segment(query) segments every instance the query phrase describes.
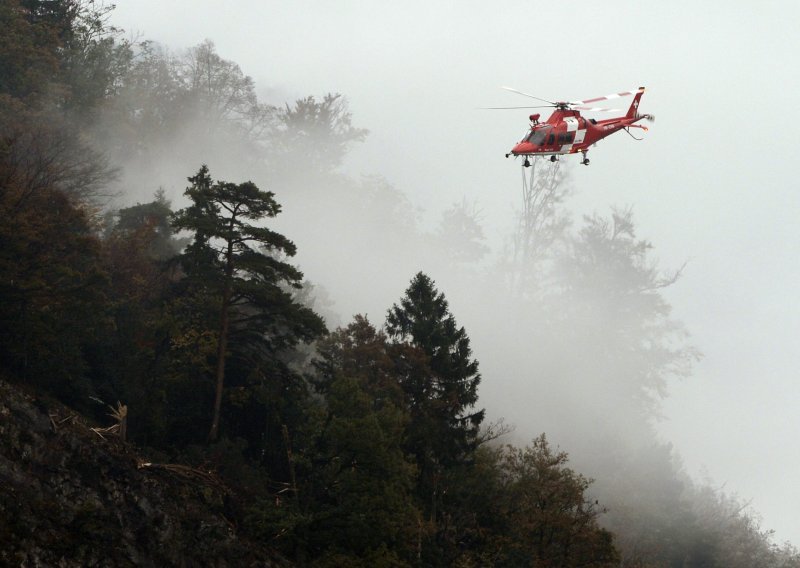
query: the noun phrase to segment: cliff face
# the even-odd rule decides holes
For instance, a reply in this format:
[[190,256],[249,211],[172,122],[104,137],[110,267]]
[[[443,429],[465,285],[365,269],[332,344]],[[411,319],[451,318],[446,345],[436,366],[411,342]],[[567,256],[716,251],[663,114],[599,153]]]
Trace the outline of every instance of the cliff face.
[[63,406],[39,400],[0,380],[0,565],[27,566],[275,566],[267,550],[238,538],[234,526],[224,517],[225,489],[195,470],[175,468],[142,467],[143,460],[129,447],[111,436],[102,436],[91,430],[81,418]]

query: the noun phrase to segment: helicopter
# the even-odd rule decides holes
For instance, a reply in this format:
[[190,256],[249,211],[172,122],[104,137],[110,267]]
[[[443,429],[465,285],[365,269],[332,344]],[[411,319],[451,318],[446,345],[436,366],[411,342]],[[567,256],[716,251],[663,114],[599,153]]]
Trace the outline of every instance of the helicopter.
[[[589,148],[600,140],[623,129],[636,140],[642,140],[630,133],[630,128],[640,128],[647,132],[647,127],[636,123],[644,119],[653,122],[654,116],[650,114],[640,114],[638,111],[640,100],[646,88],[642,87],[637,89],[579,101],[553,102],[507,87],[501,88],[547,103],[547,106],[525,107],[489,107],[494,109],[547,108],[552,107],[556,109],[545,122],[540,122],[540,113],[530,115],[530,128],[523,139],[514,146],[505,156],[525,156],[523,166],[527,167],[531,165],[529,157],[549,155],[552,162],[557,161],[560,154],[582,154],[581,164],[586,165],[590,163],[587,155]],[[598,108],[583,105],[622,97],[635,95],[626,115],[602,120],[588,119],[582,116],[580,111],[595,112],[622,112],[616,109]]]

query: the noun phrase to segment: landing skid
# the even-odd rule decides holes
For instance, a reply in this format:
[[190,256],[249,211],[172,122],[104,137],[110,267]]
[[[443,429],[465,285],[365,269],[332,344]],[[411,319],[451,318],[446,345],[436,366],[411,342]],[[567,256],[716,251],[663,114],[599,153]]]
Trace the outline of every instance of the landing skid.
[[[591,163],[587,156],[587,152],[581,152],[582,156],[581,164],[587,166]],[[532,164],[528,156],[526,155],[522,166],[526,168],[531,167]],[[560,161],[560,158],[554,154],[550,156],[550,162],[554,163]],[[511,154],[507,154],[506,157],[507,157]],[[537,155],[533,158],[536,159]]]

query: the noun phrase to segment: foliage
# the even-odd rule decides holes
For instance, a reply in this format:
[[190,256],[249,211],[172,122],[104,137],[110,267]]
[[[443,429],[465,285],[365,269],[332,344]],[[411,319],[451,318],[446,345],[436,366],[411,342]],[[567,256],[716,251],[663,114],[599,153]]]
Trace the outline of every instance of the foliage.
[[419,272],[412,280],[399,305],[395,304],[387,313],[386,332],[394,341],[398,366],[398,379],[403,390],[410,419],[407,436],[407,449],[415,457],[419,470],[417,494],[429,519],[431,535],[435,538],[435,546],[425,546],[425,556],[429,562],[448,563],[454,559],[461,530],[452,531],[452,519],[471,514],[461,508],[460,503],[448,503],[444,496],[455,489],[472,466],[474,453],[478,445],[478,433],[485,411],[474,409],[480,377],[477,360],[471,359],[470,341],[463,327],[459,328],[449,310],[447,301],[427,275]]
[[0,44],[0,92],[22,99],[39,109],[46,104],[54,105],[72,115],[86,119],[98,109],[101,102],[113,95],[116,86],[130,64],[131,52],[128,42],[119,40],[119,31],[108,24],[108,15],[112,8],[91,0],[9,0],[0,7],[0,25],[4,30],[3,40]]
[[94,121],[104,103],[115,95],[130,65],[132,54],[130,43],[121,37],[121,31],[107,23],[113,6],[94,0],[53,0],[46,2],[36,1],[39,7],[53,12],[52,5],[56,7],[55,14],[61,28],[60,67],[59,81],[63,86],[61,104],[68,113],[83,121]]
[[9,0],[0,4],[0,27],[3,31],[0,41],[0,94],[27,101],[33,104],[39,104],[49,89],[49,79],[58,68],[57,48],[58,44],[58,30],[51,22],[33,17],[16,1]]
[[395,304],[388,312],[386,328],[389,336],[397,341],[406,341],[421,350],[429,360],[430,372],[423,375],[412,375],[405,378],[403,385],[412,414],[425,434],[419,432],[419,438],[429,438],[415,449],[418,459],[426,462],[430,459],[447,464],[454,464],[469,456],[476,446],[478,430],[484,416],[484,410],[472,410],[477,401],[477,388],[480,382],[477,360],[471,359],[470,341],[463,326],[459,328],[450,312],[444,295],[435,288],[433,280],[419,272],[412,280],[399,305]]
[[497,540],[501,550],[498,565],[523,566],[615,566],[618,560],[611,534],[598,526],[597,519],[601,511],[585,494],[591,481],[564,466],[569,458],[565,452],[553,451],[543,433],[524,449],[507,446],[500,465],[502,484],[501,517],[508,524]]
[[[287,373],[276,359],[276,354],[303,341],[310,341],[324,332],[324,325],[319,317],[306,307],[296,303],[282,285],[299,288],[303,276],[295,267],[279,259],[282,254],[295,255],[295,245],[281,234],[254,223],[275,216],[281,211],[271,192],[260,191],[252,182],[237,184],[211,180],[207,167],[203,166],[196,175],[188,179],[192,184],[185,192],[193,204],[174,215],[173,226],[179,230],[189,230],[194,233],[193,240],[180,257],[190,294],[212,299],[217,307],[216,388],[209,438],[213,441],[218,436],[229,340],[240,362],[251,366],[249,381],[262,382],[267,378],[262,374],[278,363],[279,372]],[[254,377],[252,366],[259,375]]]
[[223,123],[234,125],[244,134],[258,136],[269,124],[273,111],[271,107],[258,102],[253,80],[244,74],[236,63],[225,60],[217,54],[213,42],[207,40],[189,50],[180,67],[180,78],[185,94],[182,98],[195,113],[204,117],[206,126],[210,133],[218,132]]
[[[613,210],[610,220],[596,215],[587,218],[577,238],[572,241],[569,253],[560,263],[561,303],[565,307],[562,317],[570,320],[574,340],[590,349],[585,356],[595,380],[604,380],[609,399],[635,402],[619,406],[636,408],[644,420],[656,411],[656,400],[666,395],[667,378],[686,376],[699,355],[695,349],[685,345],[686,332],[682,325],[670,318],[672,308],[660,292],[680,278],[680,270],[670,274],[662,274],[649,262],[648,253],[652,246],[649,242],[637,239],[631,210]],[[604,375],[603,368],[615,374],[613,379]],[[571,324],[574,320],[585,322],[580,328]]]
[[341,377],[333,382],[327,398],[328,412],[325,428],[317,442],[318,451],[313,460],[318,464],[312,477],[314,496],[314,515],[309,527],[311,549],[319,550],[341,550],[358,557],[379,550],[383,545],[405,557],[410,557],[417,517],[411,496],[414,467],[406,460],[402,445],[405,418],[402,408],[386,405],[377,408],[356,379]]
[[271,135],[272,151],[282,165],[280,169],[285,171],[287,165],[294,170],[301,160],[308,172],[316,174],[327,174],[340,166],[350,146],[365,139],[368,131],[352,126],[352,116],[348,108],[346,100],[339,94],[325,94],[320,102],[313,95],[297,100],[292,108],[288,105],[278,111],[276,129]]
[[77,158],[67,139],[41,121],[41,114],[9,100],[8,106],[0,110],[0,215],[3,221],[0,231],[0,271],[2,275],[0,313],[1,358],[4,366],[26,380],[54,390],[74,403],[91,391],[86,378],[87,365],[82,349],[107,326],[105,305],[107,275],[101,263],[100,242],[96,239],[93,209],[63,190],[85,187],[96,179],[73,160]]
[[103,304],[106,275],[100,263],[99,243],[94,236],[88,215],[57,190],[50,188],[28,195],[16,185],[5,185],[0,192],[0,214],[4,220],[0,229],[0,271],[2,275],[2,305],[0,319],[3,362],[18,375],[34,383],[49,387],[74,401],[78,394],[87,392],[84,383],[86,366],[81,353],[82,346],[103,329],[105,324],[104,314],[94,307]]
[[408,418],[397,379],[391,346],[383,333],[377,331],[364,316],[357,316],[351,324],[334,332],[320,343],[319,377],[316,383],[317,390],[326,396],[313,444],[312,465],[308,481],[300,490],[300,497],[311,516],[308,547],[317,556],[328,559],[349,557],[352,564],[358,558],[379,557],[384,565],[402,565],[401,558],[411,559],[419,515],[414,505],[412,494],[416,469],[404,451],[404,441]]
[[162,380],[169,366],[170,340],[168,319],[162,305],[178,275],[168,263],[184,244],[174,236],[170,223],[172,213],[169,203],[159,191],[154,201],[122,209],[107,217],[109,224],[103,242],[103,260],[110,277],[110,307],[115,333],[106,335],[93,345],[88,354],[92,362],[94,383],[100,398],[107,401],[125,400],[130,409],[131,438],[154,446],[165,441],[167,427],[167,390]]
[[463,264],[471,264],[479,261],[489,252],[489,248],[485,243],[485,237],[480,222],[480,213],[474,206],[470,207],[465,199],[444,211],[435,239],[447,262],[457,266]]

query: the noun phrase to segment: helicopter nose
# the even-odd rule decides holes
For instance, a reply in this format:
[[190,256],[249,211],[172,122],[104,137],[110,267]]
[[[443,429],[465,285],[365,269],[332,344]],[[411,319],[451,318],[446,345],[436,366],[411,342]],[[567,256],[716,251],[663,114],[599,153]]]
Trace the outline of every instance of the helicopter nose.
[[534,152],[534,147],[532,143],[526,142],[520,142],[512,149],[511,153],[514,155],[519,155],[530,154]]

